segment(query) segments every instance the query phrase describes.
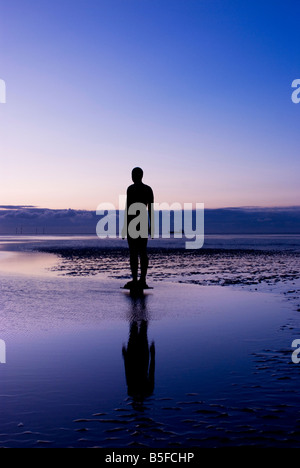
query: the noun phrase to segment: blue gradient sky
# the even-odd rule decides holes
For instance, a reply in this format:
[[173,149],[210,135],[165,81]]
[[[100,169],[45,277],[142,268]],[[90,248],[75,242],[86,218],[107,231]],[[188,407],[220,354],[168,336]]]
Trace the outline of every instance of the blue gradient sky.
[[156,201],[204,202],[206,207],[244,206],[282,206],[299,204],[299,191],[300,106],[291,102],[291,82],[300,76],[299,44],[300,40],[299,16],[300,5],[299,1],[137,0],[11,0],[0,3],[0,77],[7,82],[7,104],[0,106],[0,149],[1,155],[0,204],[26,204],[54,208],[95,209],[99,203],[107,201],[117,204],[119,194],[125,193],[133,165],[144,167],[145,181],[154,187]]

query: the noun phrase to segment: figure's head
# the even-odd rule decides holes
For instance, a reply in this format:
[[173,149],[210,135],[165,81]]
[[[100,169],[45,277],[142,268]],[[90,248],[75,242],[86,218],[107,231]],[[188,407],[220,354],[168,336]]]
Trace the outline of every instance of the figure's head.
[[143,170],[141,168],[137,167],[135,167],[132,171],[132,179],[134,183],[137,183],[142,181],[143,175]]

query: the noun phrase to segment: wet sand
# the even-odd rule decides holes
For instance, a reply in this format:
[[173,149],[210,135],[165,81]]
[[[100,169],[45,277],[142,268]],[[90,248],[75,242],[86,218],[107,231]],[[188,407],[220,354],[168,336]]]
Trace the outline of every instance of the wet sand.
[[[2,403],[0,426],[0,447],[142,447],[165,448],[248,446],[263,447],[298,447],[300,442],[299,366],[291,361],[293,339],[300,338],[297,279],[273,291],[231,286],[189,284],[179,283],[167,278],[163,281],[151,280],[154,287],[141,298],[135,298],[120,289],[124,282],[123,274],[108,278],[101,272],[97,275],[61,275],[61,256],[28,252],[14,259],[7,270],[8,257],[3,258],[0,276],[1,291],[0,306],[0,338],[6,341],[6,364],[0,364],[0,392]],[[31,264],[30,255],[37,255]]]

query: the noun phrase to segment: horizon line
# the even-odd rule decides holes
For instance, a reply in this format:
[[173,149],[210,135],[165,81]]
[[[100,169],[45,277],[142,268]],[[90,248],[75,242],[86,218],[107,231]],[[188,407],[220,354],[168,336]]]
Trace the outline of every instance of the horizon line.
[[[255,209],[278,209],[276,210],[285,209],[300,209],[300,205],[250,205],[230,206],[208,207],[206,208],[204,202],[204,210],[222,210]],[[20,209],[25,210],[35,209],[40,210],[65,211],[77,211],[96,212],[98,208],[94,209],[82,208],[54,208],[46,207],[35,205],[26,205],[19,204],[15,205],[0,205],[0,210],[16,210]],[[115,207],[116,211],[120,211],[124,210],[124,208]],[[167,204],[171,207],[173,204],[178,203],[184,205],[179,202],[175,202]],[[160,205],[168,202],[154,202]],[[191,202],[186,202],[195,206],[197,202],[193,203]]]

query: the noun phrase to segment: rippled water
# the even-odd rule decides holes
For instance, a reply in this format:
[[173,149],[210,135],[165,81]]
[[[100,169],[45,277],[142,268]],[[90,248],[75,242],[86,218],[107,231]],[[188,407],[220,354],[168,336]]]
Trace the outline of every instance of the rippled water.
[[154,247],[150,250],[151,265],[149,281],[155,287],[142,298],[134,298],[119,289],[128,276],[128,251],[121,244],[105,248],[89,240],[57,239],[46,241],[27,239],[25,244],[14,244],[13,257],[6,247],[0,268],[0,338],[6,342],[7,363],[0,365],[0,396],[2,402],[0,420],[0,447],[222,447],[231,446],[296,447],[300,444],[299,366],[291,361],[292,341],[300,337],[299,318],[299,258],[296,247],[281,249],[251,248],[243,249],[221,248],[214,245],[200,252],[184,252],[171,246],[162,248]]

